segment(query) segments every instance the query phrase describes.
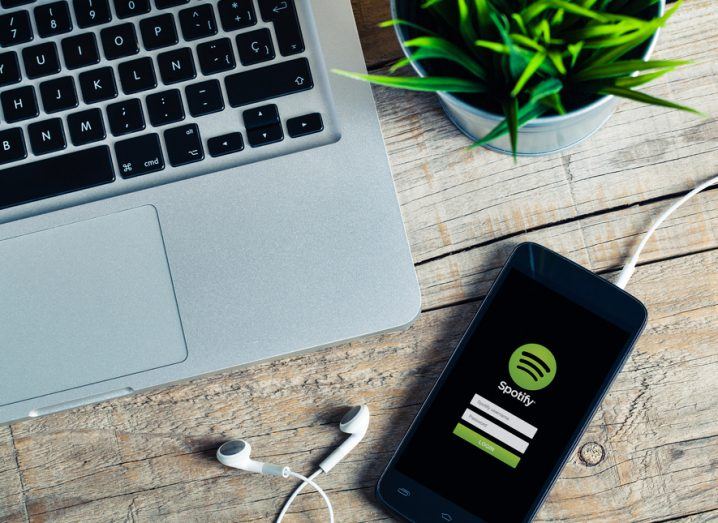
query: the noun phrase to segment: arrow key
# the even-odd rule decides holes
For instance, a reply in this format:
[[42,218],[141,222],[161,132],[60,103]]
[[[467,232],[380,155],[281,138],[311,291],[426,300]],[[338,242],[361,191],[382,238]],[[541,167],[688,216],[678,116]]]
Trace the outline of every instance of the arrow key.
[[279,123],[280,120],[277,106],[273,104],[257,107],[243,111],[243,119],[246,129],[264,127]]
[[293,138],[299,137],[320,132],[324,129],[322,118],[318,112],[309,114],[293,118],[287,120],[287,128],[289,135]]
[[284,137],[281,124],[275,124],[273,125],[251,129],[250,128],[247,132],[249,144],[253,147],[258,147],[282,141]]
[[244,147],[242,136],[241,132],[234,132],[208,139],[208,153],[213,157],[217,157],[241,151]]

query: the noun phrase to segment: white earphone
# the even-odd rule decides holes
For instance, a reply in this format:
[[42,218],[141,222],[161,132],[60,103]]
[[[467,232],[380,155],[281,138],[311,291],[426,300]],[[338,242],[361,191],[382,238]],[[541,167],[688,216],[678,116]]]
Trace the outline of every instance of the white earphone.
[[307,484],[311,485],[323,498],[328,507],[330,523],[334,522],[333,508],[325,492],[313,481],[320,473],[327,473],[333,468],[356,447],[365,435],[368,429],[370,415],[367,405],[353,406],[343,417],[340,422],[340,430],[350,436],[319,464],[319,469],[308,477],[303,476],[292,471],[289,467],[256,461],[251,458],[251,445],[243,440],[234,440],[226,442],[219,447],[216,454],[218,460],[223,464],[230,467],[255,473],[266,474],[300,479],[302,483],[295,489],[285,503],[277,519],[277,523],[281,522],[289,507],[296,497]]

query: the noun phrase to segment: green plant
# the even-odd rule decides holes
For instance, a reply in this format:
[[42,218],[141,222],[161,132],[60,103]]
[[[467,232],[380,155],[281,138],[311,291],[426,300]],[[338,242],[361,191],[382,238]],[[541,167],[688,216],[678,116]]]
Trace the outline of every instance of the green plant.
[[425,0],[422,5],[423,25],[409,20],[395,19],[382,23],[382,27],[401,25],[412,35],[403,42],[410,54],[390,67],[391,74],[414,61],[421,62],[430,73],[424,77],[376,75],[334,70],[339,74],[380,85],[418,91],[449,92],[469,97],[472,103],[503,114],[504,120],[473,146],[481,145],[508,133],[515,156],[519,127],[543,115],[564,113],[605,95],[614,95],[646,103],[693,112],[698,112],[693,109],[640,92],[637,88],[689,62],[681,60],[644,60],[636,57],[641,48],[682,4],[680,0],[662,15],[647,19],[642,17],[659,0]]

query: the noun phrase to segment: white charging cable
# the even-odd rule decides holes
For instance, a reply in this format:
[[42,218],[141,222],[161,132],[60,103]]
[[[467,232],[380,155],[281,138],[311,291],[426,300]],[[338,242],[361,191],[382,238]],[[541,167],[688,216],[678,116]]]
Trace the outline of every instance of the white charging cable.
[[630,258],[621,271],[615,283],[619,288],[624,289],[634,272],[641,253],[647,243],[654,233],[667,218],[675,211],[694,196],[709,187],[718,183],[718,176],[715,176],[700,184],[674,203],[659,216],[644,235],[641,241],[634,251]]
[[285,467],[282,472],[283,477],[293,477],[302,481],[285,503],[275,523],[281,523],[289,507],[299,493],[307,484],[311,486],[321,495],[324,500],[328,510],[330,523],[334,523],[334,514],[332,505],[326,493],[314,480],[321,472],[321,469],[317,471],[308,477],[306,477],[293,471],[287,467]]

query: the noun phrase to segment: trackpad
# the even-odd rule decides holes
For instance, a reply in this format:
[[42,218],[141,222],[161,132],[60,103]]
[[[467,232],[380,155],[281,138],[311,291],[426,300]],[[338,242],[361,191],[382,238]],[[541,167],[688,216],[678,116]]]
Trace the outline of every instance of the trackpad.
[[7,404],[180,362],[186,358],[187,352],[156,210],[151,205],[1,241],[0,250],[0,404]]

